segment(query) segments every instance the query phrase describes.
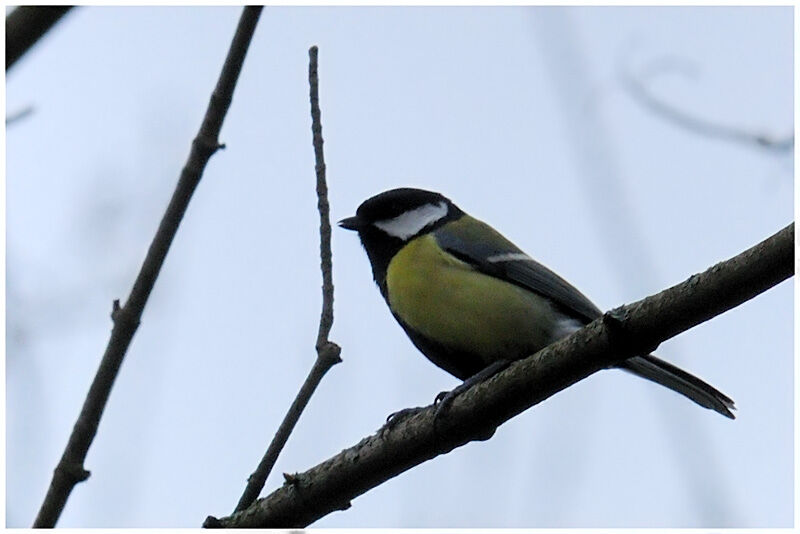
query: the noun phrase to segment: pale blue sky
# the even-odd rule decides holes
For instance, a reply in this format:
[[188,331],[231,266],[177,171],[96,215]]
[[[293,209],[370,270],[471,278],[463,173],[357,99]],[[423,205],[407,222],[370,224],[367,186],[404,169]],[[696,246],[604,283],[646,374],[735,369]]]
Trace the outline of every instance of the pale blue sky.
[[[93,476],[72,493],[59,527],[198,527],[207,515],[228,515],[313,361],[320,302],[317,221],[307,82],[307,49],[319,45],[322,117],[333,220],[351,215],[362,200],[385,189],[409,185],[441,191],[467,211],[491,224],[606,309],[650,295],[751,246],[793,221],[793,156],[694,135],[645,109],[624,90],[618,74],[625,65],[638,72],[668,57],[683,66],[651,79],[656,96],[700,118],[779,137],[793,132],[793,21],[791,8],[650,8],[267,8],[262,15],[220,139],[228,146],[212,158],[167,259],[115,387],[86,464]],[[31,105],[36,111],[7,130],[7,525],[30,526],[109,337],[111,301],[127,295],[189,150],[239,17],[240,8],[92,8],[71,12],[7,77],[7,115]],[[353,507],[315,523],[321,527],[787,527],[793,525],[793,313],[791,281],[662,345],[657,354],[702,377],[736,400],[738,419],[732,422],[659,387],[615,370],[598,373],[509,422],[488,442],[474,443],[412,470],[353,501]],[[330,371],[288,443],[265,490],[282,484],[281,472],[304,471],[376,430],[391,411],[425,403],[457,382],[419,355],[390,315],[372,281],[368,263],[355,236],[335,228],[333,241],[336,318],[331,338],[341,345],[344,362]]]

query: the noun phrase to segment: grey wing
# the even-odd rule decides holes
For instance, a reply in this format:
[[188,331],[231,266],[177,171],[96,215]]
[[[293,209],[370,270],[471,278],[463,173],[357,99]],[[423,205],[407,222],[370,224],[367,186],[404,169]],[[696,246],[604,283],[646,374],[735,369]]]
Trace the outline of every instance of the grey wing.
[[466,215],[460,219],[452,222],[434,231],[434,235],[441,247],[485,274],[507,281],[550,299],[568,315],[586,323],[590,322],[600,316],[602,312],[584,295],[565,280],[546,267],[531,258],[498,232],[481,221]]

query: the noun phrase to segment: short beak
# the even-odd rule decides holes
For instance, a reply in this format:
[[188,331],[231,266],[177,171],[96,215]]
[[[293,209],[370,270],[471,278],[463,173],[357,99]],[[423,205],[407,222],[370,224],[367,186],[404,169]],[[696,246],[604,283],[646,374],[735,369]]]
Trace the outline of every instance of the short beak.
[[340,220],[338,223],[339,226],[345,229],[357,231],[363,227],[363,223],[361,219],[357,216],[353,216]]

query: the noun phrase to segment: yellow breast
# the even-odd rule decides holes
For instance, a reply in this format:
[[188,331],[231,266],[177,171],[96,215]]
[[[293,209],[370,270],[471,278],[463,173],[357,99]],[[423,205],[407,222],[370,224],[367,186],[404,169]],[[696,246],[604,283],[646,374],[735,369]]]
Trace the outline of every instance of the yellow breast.
[[552,335],[557,319],[552,307],[541,297],[515,285],[481,273],[439,248],[433,235],[427,234],[411,241],[395,255],[388,266],[386,279],[389,303],[395,313],[412,328],[424,336],[455,350],[476,354],[487,363],[500,359],[516,359],[535,352],[552,341]]

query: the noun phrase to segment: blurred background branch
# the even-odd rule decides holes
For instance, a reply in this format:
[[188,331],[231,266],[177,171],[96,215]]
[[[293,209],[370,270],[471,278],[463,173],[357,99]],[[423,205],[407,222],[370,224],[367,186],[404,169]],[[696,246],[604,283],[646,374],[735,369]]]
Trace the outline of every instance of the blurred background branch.
[[[564,124],[582,195],[593,222],[590,232],[600,249],[595,261],[603,257],[611,267],[608,282],[616,282],[620,292],[634,295],[647,294],[666,284],[663,269],[663,243],[647,231],[639,204],[632,201],[626,168],[625,145],[632,145],[631,138],[616,136],[608,102],[602,95],[603,80],[591,68],[591,53],[584,42],[580,24],[574,11],[551,9],[533,18],[535,34],[539,42],[538,50],[542,56],[559,105],[560,121]],[[668,408],[667,400],[651,387],[644,392],[650,406],[655,406],[651,418],[668,455],[662,462],[674,461],[673,473],[682,480],[682,489],[691,508],[710,525],[729,520],[726,524],[739,524],[738,511],[718,455],[709,437],[709,429],[702,421]],[[631,62],[629,58],[640,48],[633,43],[626,43],[624,55],[616,61],[616,70]],[[688,436],[692,437],[691,461],[681,461],[682,446]],[[575,469],[575,484],[588,476],[591,466],[587,463]],[[589,418],[601,417],[602,407],[594,403],[583,408]],[[570,514],[569,505],[561,499],[552,506],[564,515]],[[605,430],[595,426],[595,435],[583,435],[584,440],[602,440]],[[606,83],[617,87],[618,81],[611,77]],[[654,179],[654,187],[663,190],[663,184]],[[674,361],[680,361],[682,354],[673,354]]]
[[698,70],[687,60],[679,60],[675,58],[662,58],[648,64],[636,74],[628,67],[621,67],[619,75],[621,82],[631,97],[644,107],[672,123],[693,133],[726,141],[735,142],[779,152],[791,152],[794,146],[794,134],[782,137],[749,131],[745,129],[718,123],[695,116],[655,96],[650,87],[655,76],[673,73],[692,75]]
[[34,111],[33,106],[26,106],[20,110],[15,112],[10,115],[6,116],[6,126],[9,126],[30,116]]

